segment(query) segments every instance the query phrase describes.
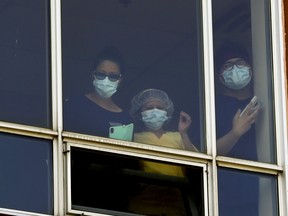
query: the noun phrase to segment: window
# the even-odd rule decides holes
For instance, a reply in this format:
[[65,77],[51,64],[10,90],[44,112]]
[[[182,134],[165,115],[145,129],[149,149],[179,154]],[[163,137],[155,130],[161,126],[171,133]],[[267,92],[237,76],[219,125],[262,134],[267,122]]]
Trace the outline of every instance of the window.
[[7,1],[5,0],[0,3],[1,10],[0,17],[0,25],[1,29],[0,44],[1,49],[0,54],[0,91],[1,97],[0,116],[0,120],[4,121],[49,128],[51,124],[50,73],[50,54],[49,49],[50,45],[49,28],[49,17],[48,10],[49,6],[48,1],[44,0],[14,1]]
[[[216,99],[216,107],[217,139],[222,143],[218,145],[218,153],[221,155],[251,160],[256,160],[271,163],[275,163],[276,159],[275,152],[274,117],[272,86],[273,88],[272,66],[271,29],[270,16],[270,5],[268,1],[263,0],[255,2],[248,0],[229,2],[229,10],[222,6],[222,1],[213,1],[214,23],[213,27],[214,33]],[[244,128],[236,131],[241,135],[237,142],[231,141],[228,147],[222,148],[224,136],[230,136],[231,131],[235,131],[236,126],[232,130],[232,120],[238,109],[244,110],[245,107],[254,95],[258,97],[259,113],[256,109],[254,113],[258,113],[258,117],[256,123],[251,125],[252,129]],[[226,77],[224,77],[224,70],[222,65],[227,60],[238,57],[244,59],[247,63],[251,74],[247,76],[246,83],[244,73],[242,79],[237,80],[232,83],[231,70],[227,70]],[[239,120],[253,118],[253,114],[249,115],[247,113],[241,116]],[[242,122],[236,121],[236,125],[240,125]],[[225,150],[231,148],[230,152]]]
[[[185,0],[178,4],[173,1],[155,1],[134,1],[125,5],[125,1],[88,1],[84,4],[80,1],[64,1],[62,3],[63,65],[64,119],[64,130],[98,136],[109,137],[108,131],[111,124],[106,126],[107,122],[127,124],[132,123],[131,116],[119,117],[112,113],[108,113],[98,108],[105,106],[104,102],[95,104],[95,92],[93,84],[94,77],[93,73],[98,70],[94,63],[100,58],[97,54],[107,47],[117,48],[125,62],[125,67],[121,67],[122,80],[117,91],[113,96],[113,102],[127,112],[131,107],[131,100],[138,92],[152,88],[165,91],[173,101],[174,111],[171,120],[167,126],[167,130],[177,131],[180,111],[184,111],[191,115],[193,122],[188,133],[194,145],[201,151],[205,151],[203,116],[203,93],[202,79],[203,75],[201,37],[201,24],[200,20],[201,12],[201,6],[199,0]],[[135,124],[135,131],[139,130],[139,124]]]
[[241,215],[288,216],[287,193],[287,105],[283,31],[283,2],[270,0],[86,0],[1,0],[0,5],[0,96],[0,215],[42,216],[47,215],[151,215],[236,216]]
[[[202,215],[204,206],[203,181],[203,175],[205,166],[200,167],[183,165],[172,164],[167,162],[154,161],[150,159],[130,157],[119,154],[113,154],[105,152],[93,151],[93,147],[89,149],[82,148],[78,145],[71,144],[68,148],[70,152],[68,159],[68,172],[71,173],[71,188],[69,197],[71,197],[71,206],[74,212],[81,211],[101,212],[116,215],[133,215],[137,214],[150,215],[161,214]],[[167,202],[171,203],[167,206]]]
[[225,168],[220,168],[218,173],[219,179],[218,178],[219,194],[219,215],[253,215],[278,215],[278,207],[276,202],[277,198],[277,178],[272,175],[266,175],[254,173],[233,170]]
[[0,208],[14,209],[22,211],[28,211],[45,214],[53,214],[53,191],[52,146],[52,142],[36,138],[32,138],[23,136],[0,133],[0,167],[1,171],[0,186]]

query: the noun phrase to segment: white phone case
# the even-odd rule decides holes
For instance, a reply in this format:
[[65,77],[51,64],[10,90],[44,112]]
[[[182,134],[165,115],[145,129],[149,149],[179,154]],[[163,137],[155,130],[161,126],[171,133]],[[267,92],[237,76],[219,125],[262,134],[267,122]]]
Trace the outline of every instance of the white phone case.
[[242,112],[241,111],[240,117],[244,114],[248,107],[248,105],[251,103],[253,103],[253,106],[255,110],[257,108],[258,100],[257,96],[254,96],[251,100],[249,104],[248,104],[247,105]]

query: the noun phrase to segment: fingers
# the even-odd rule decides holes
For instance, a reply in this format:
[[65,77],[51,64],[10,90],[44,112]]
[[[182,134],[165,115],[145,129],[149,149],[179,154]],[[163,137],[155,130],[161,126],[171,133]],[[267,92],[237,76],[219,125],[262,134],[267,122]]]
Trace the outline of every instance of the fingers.
[[239,109],[238,109],[234,117],[234,119],[236,119],[242,116],[239,115],[241,114],[241,110]]
[[183,111],[181,111],[180,114],[180,121],[189,122],[191,122],[191,118],[190,115]]
[[260,107],[259,106],[255,108],[253,108],[252,112],[251,110],[249,114],[248,111],[246,114],[241,116],[240,118],[246,119],[244,120],[248,122],[247,123],[251,124],[255,123],[258,118],[258,115],[260,111]]

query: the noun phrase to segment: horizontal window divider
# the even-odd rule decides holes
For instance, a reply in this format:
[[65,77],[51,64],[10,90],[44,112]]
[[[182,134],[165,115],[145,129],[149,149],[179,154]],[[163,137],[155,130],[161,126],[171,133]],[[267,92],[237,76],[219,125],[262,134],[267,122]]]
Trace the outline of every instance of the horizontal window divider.
[[0,132],[10,133],[15,134],[34,137],[48,139],[54,139],[56,136],[57,138],[58,133],[57,131],[49,130],[51,129],[37,127],[24,125],[13,123],[9,123],[0,121]]
[[150,158],[150,159],[163,158],[175,159],[183,161],[192,162],[202,163],[206,164],[212,160],[212,156],[197,152],[191,152],[193,151],[175,149],[146,144],[132,142],[113,139],[94,136],[85,135],[81,134],[67,132],[63,132],[62,137],[63,135],[63,141],[70,145],[88,149],[101,151],[113,153],[119,153],[119,154],[132,156]]
[[282,172],[283,172],[283,168],[280,166],[274,164],[270,164],[261,162],[245,160],[233,158],[230,158],[222,156],[217,156],[216,159],[217,164],[219,167],[223,167],[237,169],[242,170],[255,172],[267,174],[277,175]]
[[11,215],[24,216],[47,216],[49,215],[38,213],[28,212],[24,211],[16,210],[1,208],[0,209],[0,215],[3,214]]
[[[111,210],[100,209],[98,208],[88,207],[78,206],[72,206],[72,208],[73,210],[69,210],[69,212],[74,214],[86,216],[85,215],[105,216],[109,215],[126,216],[140,216],[142,215],[130,213],[124,212],[115,211]],[[82,210],[78,210],[73,209],[73,207],[75,208],[75,207],[80,209]],[[94,212],[96,213],[93,213]]]

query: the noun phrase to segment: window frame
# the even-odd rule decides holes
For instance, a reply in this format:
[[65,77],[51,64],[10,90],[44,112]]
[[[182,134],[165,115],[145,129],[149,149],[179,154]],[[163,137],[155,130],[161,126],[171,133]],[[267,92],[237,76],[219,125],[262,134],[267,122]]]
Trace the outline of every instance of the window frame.
[[[287,143],[285,130],[286,126],[286,112],[284,100],[286,101],[284,71],[284,61],[279,57],[283,56],[283,40],[281,32],[282,27],[281,12],[282,5],[281,2],[274,2],[270,0],[271,8],[272,49],[273,51],[273,73],[274,77],[273,95],[275,98],[274,109],[275,107],[275,118],[276,136],[277,164],[273,165],[264,163],[231,158],[221,156],[217,156],[216,147],[215,105],[214,82],[213,48],[212,13],[212,0],[202,0],[202,26],[204,65],[204,81],[205,121],[206,143],[207,153],[181,152],[181,150],[167,150],[174,155],[178,155],[178,151],[185,157],[188,155],[189,160],[199,163],[206,161],[208,166],[207,185],[207,207],[205,215],[211,214],[217,216],[218,214],[218,206],[217,167],[225,167],[242,170],[252,171],[256,173],[261,173],[274,175],[278,175],[278,191],[280,195],[278,200],[279,206],[279,215],[285,215],[287,211],[283,204],[287,202],[287,194],[281,193],[280,189],[288,188],[282,173],[286,167],[283,167],[283,162],[287,160],[287,156],[282,152],[285,152],[285,145],[282,143]],[[87,148],[87,141],[97,145],[103,146],[106,152],[111,146],[111,144],[115,145],[117,150],[120,145],[120,149],[125,149],[125,151],[133,149],[137,151],[146,147],[143,144],[139,145],[134,142],[117,141],[107,138],[91,136],[67,132],[62,133],[64,142],[68,144],[73,143]],[[157,159],[157,154],[167,152],[156,146],[148,146]],[[277,76],[282,70],[281,77]],[[70,207],[69,206],[68,211],[70,212]],[[275,67],[276,63],[279,66]],[[67,180],[70,177],[66,176]],[[209,124],[207,123],[209,119]]]
[[[0,131],[10,133],[53,140],[53,164],[54,186],[54,215],[65,215],[77,213],[82,213],[71,209],[71,203],[69,187],[70,182],[68,157],[69,146],[80,146],[85,148],[115,153],[119,153],[139,157],[150,157],[154,159],[167,161],[194,166],[199,166],[203,167],[205,216],[211,215],[218,216],[218,204],[217,171],[218,167],[227,167],[239,170],[244,170],[274,175],[278,177],[278,196],[279,216],[284,216],[288,215],[288,176],[287,113],[287,81],[285,60],[284,31],[284,22],[282,18],[284,9],[283,1],[276,1],[270,0],[271,11],[271,35],[273,71],[273,95],[275,100],[273,105],[275,110],[275,130],[276,144],[277,164],[272,164],[249,161],[218,156],[216,152],[216,139],[214,87],[213,47],[212,18],[212,0],[202,0],[202,33],[204,61],[204,75],[205,127],[206,153],[189,152],[181,150],[168,149],[155,146],[140,144],[100,137],[82,135],[82,134],[63,132],[62,82],[61,13],[61,1],[55,0],[50,0],[51,69],[52,121],[52,129],[46,129],[24,125],[5,122],[0,121]],[[42,215],[34,213],[0,208],[0,213],[12,215]],[[90,215],[90,213],[84,213]]]
[[[160,162],[170,162],[174,164],[197,167],[202,168],[202,172],[204,197],[203,201],[205,212],[207,212],[208,205],[208,201],[207,192],[208,191],[207,184],[207,164],[205,161],[201,162],[196,162],[192,161],[187,158],[181,157],[181,155],[174,157],[174,153],[170,156],[171,152],[168,149],[166,152],[166,158],[163,151],[163,155],[144,154],[140,152],[135,149],[135,151],[129,151],[125,148],[122,149],[118,148],[111,148],[109,149],[105,147],[100,143],[96,143],[90,140],[80,143],[74,140],[70,140],[65,142],[65,148],[64,152],[66,157],[65,159],[66,163],[67,181],[67,212],[75,214],[84,214],[88,213],[79,210],[72,209],[71,193],[72,195],[71,188],[71,147],[75,147],[83,149],[93,150],[99,152],[114,153],[118,155],[132,156],[136,158],[151,159],[156,160]],[[149,151],[151,145],[144,145],[145,149],[143,148],[144,151]],[[89,214],[94,215],[98,215],[98,213],[93,213],[89,212]],[[110,213],[114,212],[111,209]],[[165,150],[165,148],[162,149]]]

